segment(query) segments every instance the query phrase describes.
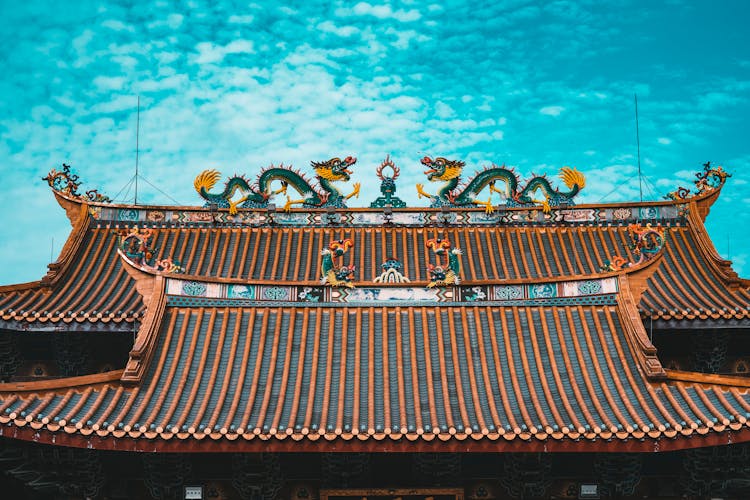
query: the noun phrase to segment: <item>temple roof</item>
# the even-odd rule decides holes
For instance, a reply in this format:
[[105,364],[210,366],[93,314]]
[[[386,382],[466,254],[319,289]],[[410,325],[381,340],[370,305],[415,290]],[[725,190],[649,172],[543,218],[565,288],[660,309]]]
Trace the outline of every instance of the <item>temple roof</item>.
[[0,434],[83,447],[172,451],[428,449],[438,442],[458,450],[660,450],[750,440],[750,382],[744,378],[664,370],[642,323],[642,317],[688,328],[744,325],[750,308],[749,281],[740,279],[717,254],[702,224],[724,181],[691,196],[679,191],[671,201],[577,206],[558,192],[542,206],[520,197],[506,207],[446,206],[457,199],[446,195],[432,208],[310,208],[278,210],[261,197],[247,199],[258,206],[238,209],[239,201],[209,197],[205,189],[218,174],[206,173],[196,187],[205,190],[212,207],[160,207],[105,204],[99,194],[90,199],[56,187],[55,195],[72,222],[73,230],[57,261],[42,281],[0,288],[0,317],[6,330],[86,330],[139,329],[125,370],[73,378],[0,384]]
[[72,445],[111,448],[167,450],[177,441],[190,441],[192,450],[287,449],[288,443],[307,442],[310,449],[328,449],[338,443],[346,449],[400,449],[408,443],[461,442],[462,449],[487,449],[488,443],[541,443],[562,449],[606,449],[606,441],[632,441],[633,448],[686,447],[700,443],[671,439],[690,435],[739,440],[750,439],[750,381],[736,377],[716,377],[712,380],[662,370],[635,311],[636,296],[655,261],[629,273],[619,273],[584,287],[558,286],[565,292],[529,298],[494,295],[485,301],[414,304],[415,297],[396,294],[391,300],[366,306],[353,301],[345,307],[332,294],[307,303],[279,294],[270,299],[225,296],[221,305],[208,293],[196,294],[161,277],[133,270],[143,291],[143,281],[152,286],[148,313],[126,371],[67,380],[0,385],[0,422],[11,424],[20,437],[29,427],[40,440],[62,439]]

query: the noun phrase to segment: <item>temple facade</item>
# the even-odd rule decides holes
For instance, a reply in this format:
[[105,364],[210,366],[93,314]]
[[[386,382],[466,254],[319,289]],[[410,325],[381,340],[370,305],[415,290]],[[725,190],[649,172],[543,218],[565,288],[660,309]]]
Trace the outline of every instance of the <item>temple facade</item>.
[[350,198],[361,195],[354,157],[313,163],[310,175],[282,166],[263,169],[254,182],[231,176],[219,192],[220,172],[204,171],[193,181],[202,206],[182,207],[115,204],[95,190],[82,193],[79,179],[67,165],[45,177],[73,228],[56,261],[40,281],[0,287],[0,439],[4,489],[12,498],[406,500],[545,498],[748,497],[750,488],[750,281],[740,278],[718,254],[703,224],[730,175],[706,163],[689,189],[679,187],[662,201],[587,205],[574,202],[587,180],[577,169],[562,169],[559,181],[536,176],[524,183],[513,170],[495,165],[469,176],[462,161],[424,157],[425,181],[415,188],[428,207],[409,207],[397,196],[398,167],[389,157],[375,169],[382,185],[368,208],[347,208]]

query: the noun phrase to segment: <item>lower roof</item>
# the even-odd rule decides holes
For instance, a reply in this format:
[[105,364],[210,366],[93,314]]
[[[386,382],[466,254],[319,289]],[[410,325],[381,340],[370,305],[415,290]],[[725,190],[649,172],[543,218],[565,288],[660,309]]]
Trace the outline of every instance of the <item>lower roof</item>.
[[[664,257],[653,275],[648,282],[648,286],[639,305],[642,315],[657,320],[747,320],[750,316],[750,291],[747,287],[747,283],[738,283],[738,286],[727,286],[726,281],[720,280],[711,262],[700,248],[696,234],[687,227],[674,227],[667,230],[668,239],[664,251]],[[712,245],[710,251],[715,252]]]
[[367,450],[405,449],[420,443],[460,443],[463,450],[509,446],[532,452],[539,445],[589,451],[630,443],[632,449],[699,446],[699,441],[678,438],[694,435],[723,440],[750,440],[750,394],[747,387],[648,379],[640,369],[622,304],[614,299],[608,303],[571,306],[534,306],[502,307],[494,305],[427,307],[165,307],[153,356],[138,386],[128,386],[117,380],[90,381],[70,388],[0,392],[0,422],[11,426],[19,437],[55,442],[84,446],[175,451],[175,442],[190,450],[308,449]]

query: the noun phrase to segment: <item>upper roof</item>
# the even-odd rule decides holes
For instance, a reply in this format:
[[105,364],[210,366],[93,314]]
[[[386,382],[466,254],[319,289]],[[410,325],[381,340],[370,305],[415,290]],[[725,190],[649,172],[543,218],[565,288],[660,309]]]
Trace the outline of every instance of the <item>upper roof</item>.
[[[5,328],[20,330],[88,329],[93,330],[130,329],[144,312],[130,280],[115,255],[121,236],[117,231],[128,227],[151,228],[152,261],[168,258],[178,261],[186,274],[201,278],[206,276],[261,281],[315,283],[320,276],[319,252],[333,239],[350,238],[355,245],[344,261],[356,267],[356,280],[368,283],[382,272],[381,266],[389,257],[400,261],[404,275],[415,281],[426,280],[427,240],[444,236],[465,252],[461,277],[466,282],[511,282],[528,278],[557,279],[594,275],[620,257],[632,262],[634,257],[627,225],[637,223],[665,227],[668,242],[664,258],[639,306],[642,316],[685,328],[698,321],[735,326],[747,320],[750,309],[750,282],[737,277],[726,260],[720,259],[702,223],[723,185],[727,175],[710,174],[708,165],[697,179],[698,193],[691,196],[685,188],[672,193],[670,201],[638,203],[572,206],[572,199],[546,210],[537,203],[520,204],[512,196],[510,206],[498,206],[493,213],[466,205],[421,209],[379,207],[367,209],[309,208],[285,212],[271,207],[239,210],[235,215],[217,205],[209,208],[118,205],[102,202],[105,197],[90,191],[84,197],[78,194],[78,179],[67,170],[51,173],[48,179],[73,225],[73,232],[46,276],[38,282],[0,287],[0,321]],[[399,204],[390,190],[389,195],[373,205]],[[382,180],[395,180],[381,173]]]

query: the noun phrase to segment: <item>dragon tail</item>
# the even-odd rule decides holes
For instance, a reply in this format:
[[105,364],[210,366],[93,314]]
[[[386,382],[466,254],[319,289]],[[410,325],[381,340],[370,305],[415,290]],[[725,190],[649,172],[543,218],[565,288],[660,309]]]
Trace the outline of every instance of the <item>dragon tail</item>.
[[196,177],[194,181],[194,188],[201,196],[205,198],[209,191],[214,187],[221,177],[221,173],[216,170],[205,170]]
[[578,190],[584,189],[585,185],[585,177],[583,173],[574,168],[567,167],[563,167],[560,171],[560,177],[568,188],[572,189],[574,186],[578,186]]

